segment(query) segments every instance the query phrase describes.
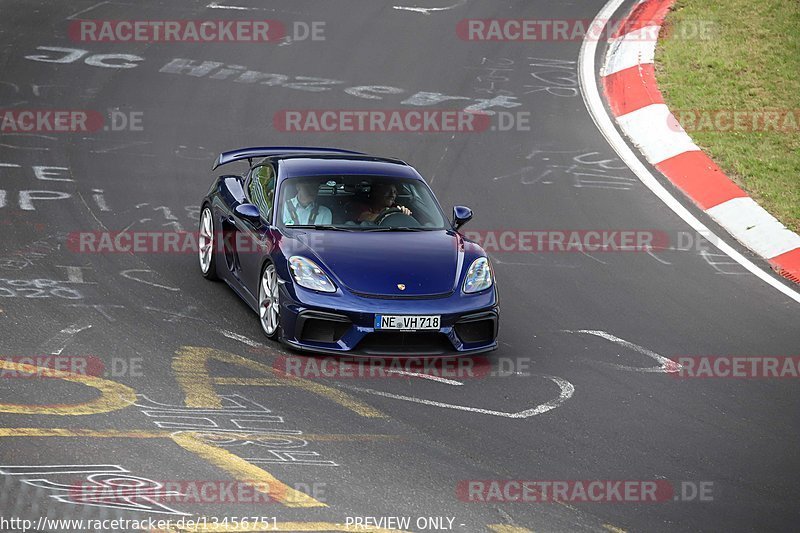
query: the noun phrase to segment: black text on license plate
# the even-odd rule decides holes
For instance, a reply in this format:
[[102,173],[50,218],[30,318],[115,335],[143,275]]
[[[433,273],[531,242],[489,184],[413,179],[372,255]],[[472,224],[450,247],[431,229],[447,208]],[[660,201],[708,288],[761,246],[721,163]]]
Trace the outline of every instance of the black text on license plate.
[[438,330],[440,327],[440,315],[375,315],[375,329],[402,330]]

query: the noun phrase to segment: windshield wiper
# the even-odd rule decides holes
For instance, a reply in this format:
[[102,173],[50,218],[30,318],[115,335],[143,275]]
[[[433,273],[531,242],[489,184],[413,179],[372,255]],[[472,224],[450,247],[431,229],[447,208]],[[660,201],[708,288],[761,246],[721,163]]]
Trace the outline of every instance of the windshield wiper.
[[312,229],[323,230],[346,231],[353,231],[353,230],[343,226],[327,225],[315,224],[313,225],[309,224],[304,225],[286,225],[287,228],[296,229]]
[[418,227],[378,227],[364,229],[360,231],[377,232],[389,232],[394,231],[411,232],[428,231],[432,231],[436,228]]

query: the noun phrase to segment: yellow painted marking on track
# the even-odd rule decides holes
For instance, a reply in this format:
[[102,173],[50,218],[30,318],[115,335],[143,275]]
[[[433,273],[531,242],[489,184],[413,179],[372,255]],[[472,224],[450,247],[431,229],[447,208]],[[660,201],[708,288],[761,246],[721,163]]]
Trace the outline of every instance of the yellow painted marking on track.
[[214,390],[206,365],[208,357],[205,348],[180,347],[172,361],[172,367],[177,381],[185,395],[185,406],[190,407],[198,407],[218,409],[222,408],[221,400]]
[[[227,437],[253,437],[253,433],[236,433],[207,431],[203,432],[182,432],[122,430],[102,430],[55,428],[0,428],[0,437],[71,437],[152,439],[161,438],[170,439],[183,448],[227,472],[236,479],[253,485],[255,489],[268,495],[273,499],[289,507],[327,507],[327,505],[302,492],[289,487],[271,474],[222,448],[215,446],[201,436],[221,435]],[[323,435],[304,435],[292,436],[301,439],[328,441],[337,441],[391,439],[396,437],[389,435],[347,435],[339,434]],[[272,434],[278,437],[287,437],[283,434]],[[256,433],[262,437],[268,434]]]
[[603,524],[603,528],[613,533],[627,533],[626,530],[612,525],[610,524]]
[[171,439],[185,449],[201,457],[210,463],[226,471],[238,479],[252,483],[257,491],[266,493],[273,499],[280,502],[289,507],[327,507],[327,505],[302,492],[296,490],[286,485],[269,473],[222,448],[210,444],[198,437],[198,434],[191,432],[186,432],[172,435]]
[[[205,408],[222,408],[221,400],[214,390],[215,379],[243,379],[241,378],[227,378],[209,375],[207,364],[211,359],[230,365],[235,365],[268,376],[275,376],[273,369],[268,365],[232,353],[210,348],[183,346],[177,352],[172,364],[177,380],[185,394],[185,403],[186,407]],[[365,417],[385,418],[384,414],[347,393],[327,385],[296,377],[279,379],[281,385],[296,387],[326,398]],[[268,382],[260,383],[254,378],[244,378],[247,385],[254,386],[274,386],[272,379]]]
[[212,533],[235,532],[252,532],[279,531],[286,532],[349,532],[358,531],[362,533],[408,533],[400,530],[376,528],[360,528],[356,529],[352,526],[326,522],[280,522],[274,523],[269,522],[264,524],[252,524],[248,526],[226,524],[226,525],[209,523],[203,527],[201,523],[198,528],[191,528],[151,529],[149,533],[177,533],[194,531]]
[[0,359],[0,369],[25,374],[32,374],[48,378],[54,378],[76,383],[95,389],[101,393],[99,397],[87,402],[72,404],[33,405],[0,403],[0,412],[24,414],[69,415],[89,415],[123,409],[136,402],[136,392],[128,386],[109,380],[94,376],[84,375]]
[[531,530],[523,527],[514,526],[512,525],[498,524],[491,524],[486,526],[489,529],[497,533],[535,533]]

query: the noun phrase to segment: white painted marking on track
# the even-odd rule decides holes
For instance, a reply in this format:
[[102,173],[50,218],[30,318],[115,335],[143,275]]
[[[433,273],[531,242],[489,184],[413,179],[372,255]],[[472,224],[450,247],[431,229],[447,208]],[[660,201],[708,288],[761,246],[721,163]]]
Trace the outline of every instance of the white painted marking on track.
[[69,20],[73,20],[80,15],[81,15],[93,10],[98,7],[102,5],[111,3],[107,0],[98,3],[89,7],[72,14],[66,18]]
[[646,251],[651,257],[662,264],[667,265],[672,265],[672,263],[660,258],[654,254],[650,248],[647,248]]
[[213,9],[239,10],[242,11],[258,10],[260,8],[251,7],[235,6],[227,5],[223,5],[213,2],[206,6],[206,8]]
[[70,473],[84,473],[88,474],[97,473],[107,473],[111,472],[120,473],[129,473],[130,471],[118,465],[104,464],[98,464],[86,465],[82,464],[72,465],[63,465],[0,465],[0,474],[5,475],[48,475]]
[[[692,228],[723,252],[729,256],[757,277],[795,302],[800,303],[800,294],[756,265],[716,235],[679,202],[652,174],[628,145],[616,129],[604,105],[597,86],[595,59],[598,40],[593,38],[585,38],[582,44],[579,56],[579,79],[582,97],[591,117],[602,134],[621,158],[641,181],[646,186],[663,202]],[[604,28],[611,15],[615,13],[625,0],[609,0],[599,12],[592,23],[592,27]]]
[[595,362],[614,367],[621,370],[650,373],[674,373],[679,371],[683,367],[674,361],[648,349],[626,340],[622,339],[604,331],[596,330],[563,330],[569,333],[586,334],[596,336],[625,347],[654,359],[661,366],[655,367],[635,367],[600,361]]
[[133,275],[133,273],[147,273],[149,272],[154,273],[155,271],[148,269],[128,269],[130,270],[125,270],[120,273],[125,278],[155,287],[171,291],[177,292],[181,290],[181,289],[160,284],[142,279]]
[[223,329],[218,329],[219,333],[228,338],[234,340],[241,342],[249,346],[254,347],[264,347],[264,345],[245,336]]
[[124,233],[126,232],[137,223],[142,223],[147,222],[153,220],[149,218],[144,218],[137,221],[135,221],[130,224],[121,230],[120,233]]
[[89,324],[82,326],[74,324],[63,329],[53,337],[44,343],[40,349],[43,352],[47,352],[51,355],[60,355],[75,335],[80,332],[93,327]]
[[[173,322],[179,320],[180,318],[189,319],[193,320],[206,322],[204,319],[194,316],[187,315],[182,312],[175,312],[161,309],[149,306],[144,306],[144,309],[149,311],[161,313],[170,316],[164,320],[168,322]],[[197,309],[193,306],[188,306],[185,311],[191,312]]]
[[429,15],[433,12],[443,11],[450,10],[465,4],[467,0],[461,0],[449,6],[439,7],[425,8],[414,6],[413,7],[407,6],[393,6],[393,9],[398,10],[402,10],[421,13],[425,15]]
[[[4,133],[2,138],[11,137],[36,138],[40,138],[49,141],[57,141],[56,137],[37,134],[17,133]],[[49,151],[50,147],[27,147],[4,143],[0,143],[0,147],[23,150],[42,151]]]
[[541,376],[554,382],[560,389],[559,396],[555,399],[526,410],[512,413],[475,407],[458,405],[391,393],[353,386],[340,386],[344,388],[383,397],[443,408],[514,419],[521,419],[528,418],[548,412],[560,406],[574,394],[574,386],[569,382],[557,376]]
[[423,373],[411,372],[407,371],[390,369],[385,372],[389,373],[393,373],[397,374],[410,376],[417,377],[451,385],[457,386],[461,386],[464,384],[459,381]]
[[[726,261],[731,258],[724,254],[714,254],[700,249],[699,254],[718,274],[729,275],[742,275],[748,273],[744,271],[732,271],[723,267],[727,265],[739,265],[734,261]],[[723,258],[723,260],[717,260],[716,257]]]

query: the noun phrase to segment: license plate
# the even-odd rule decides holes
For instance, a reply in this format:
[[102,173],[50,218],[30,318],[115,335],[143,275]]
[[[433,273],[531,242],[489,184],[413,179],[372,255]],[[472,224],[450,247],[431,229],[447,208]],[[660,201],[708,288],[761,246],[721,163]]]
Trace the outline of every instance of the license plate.
[[403,316],[397,315],[375,315],[375,329],[392,330],[438,330],[440,327],[440,315],[407,315]]

